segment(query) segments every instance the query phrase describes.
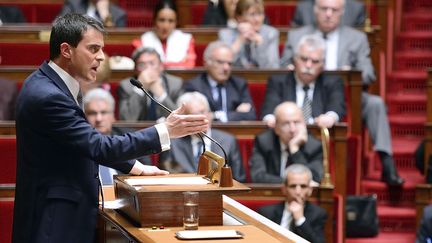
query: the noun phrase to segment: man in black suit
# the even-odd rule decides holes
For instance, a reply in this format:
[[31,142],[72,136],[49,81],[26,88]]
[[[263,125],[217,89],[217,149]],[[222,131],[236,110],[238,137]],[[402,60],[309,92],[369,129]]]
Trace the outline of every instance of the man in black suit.
[[[342,24],[353,27],[363,27],[366,17],[366,11],[365,6],[363,3],[356,0],[345,0],[345,7],[342,19]],[[297,6],[291,24],[294,27],[309,25],[316,25],[316,20],[313,8],[314,8],[315,0],[303,0],[297,4]],[[321,10],[326,12],[326,9]]]
[[306,125],[304,121],[302,110],[293,102],[283,102],[277,106],[274,113],[276,121],[274,129],[269,129],[256,136],[250,164],[250,170],[252,182],[261,183],[283,183],[284,172],[285,168],[291,164],[302,164],[308,167],[312,172],[312,178],[315,183],[320,182],[323,174],[323,167],[322,162],[323,158],[321,142],[316,139],[312,136],[308,134]]
[[20,8],[19,8],[15,6],[0,6],[0,26],[5,24],[24,23],[26,22],[26,19]]
[[311,180],[311,171],[305,166],[301,164],[294,164],[287,167],[285,172],[286,178],[282,187],[282,190],[286,197],[285,202],[280,203],[278,204],[265,206],[259,209],[259,213],[282,226],[287,228],[298,235],[311,242],[318,243],[325,242],[324,228],[327,217],[326,211],[322,208],[309,202],[308,199],[312,193],[312,188],[310,184]]
[[[336,122],[340,121],[345,114],[344,84],[340,77],[327,75],[322,74],[324,62],[325,50],[325,42],[321,37],[314,35],[306,35],[300,41],[295,51],[294,66],[294,72],[289,72],[288,74],[271,76],[267,84],[266,93],[262,110],[263,119],[270,127],[274,126],[275,119],[272,113],[276,106],[284,101],[290,101],[294,102],[305,110],[308,102],[310,102],[311,114],[306,121],[307,124],[315,124],[326,127],[332,127]],[[308,101],[304,102],[307,97]]]
[[[197,171],[199,157],[202,152],[202,140],[197,135],[193,135],[172,140],[171,150],[163,154],[169,153],[169,158],[162,159],[163,163],[161,167],[173,173],[196,173]],[[244,182],[246,178],[238,144],[234,136],[218,129],[210,128],[205,133],[221,144],[227,155],[227,164],[231,167],[233,176],[237,181]],[[211,120],[211,115],[209,105],[206,97],[198,92],[187,92],[178,98],[178,104],[185,104],[186,108],[185,114],[205,114]],[[223,151],[214,143],[207,138],[203,136],[206,150],[209,150],[221,156],[224,155]]]
[[247,82],[243,79],[231,75],[234,56],[230,46],[220,41],[216,41],[209,44],[204,52],[204,59],[206,72],[191,80],[186,82],[185,87],[185,91],[197,91],[203,94],[207,97],[214,119],[224,122],[231,121],[252,120],[256,120],[256,112],[248,88]]
[[120,169],[124,172],[136,175],[156,175],[169,173],[153,167],[147,167],[132,159],[148,154],[161,152],[170,148],[170,139],[197,133],[208,129],[208,121],[204,115],[182,115],[184,107],[175,110],[164,122],[148,128],[121,136],[107,136],[100,133],[89,124],[81,107],[82,103],[80,85],[84,82],[95,82],[97,69],[105,57],[103,51],[105,30],[101,23],[90,17],[77,14],[67,14],[54,21],[50,37],[50,61],[46,61],[25,80],[17,100],[16,112],[17,168],[12,243],[34,242],[94,242],[99,200],[98,195],[99,186],[98,165],[102,164]]

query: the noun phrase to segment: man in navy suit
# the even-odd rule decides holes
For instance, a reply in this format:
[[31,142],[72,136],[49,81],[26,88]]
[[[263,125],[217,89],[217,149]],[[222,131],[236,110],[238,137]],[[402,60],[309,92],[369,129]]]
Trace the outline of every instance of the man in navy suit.
[[191,80],[186,82],[185,87],[186,92],[197,91],[205,95],[209,102],[214,119],[224,122],[231,121],[252,120],[256,120],[256,112],[248,88],[247,82],[243,79],[231,75],[234,56],[230,46],[220,41],[216,41],[209,44],[204,52],[204,57],[206,72]]
[[[310,124],[316,123],[318,126],[331,127],[337,122],[340,121],[345,114],[344,84],[340,77],[333,75],[323,74],[324,58],[326,49],[324,40],[320,37],[315,35],[304,35],[295,50],[294,65],[294,71],[286,74],[278,75],[274,75],[270,77],[267,85],[266,93],[262,110],[263,119],[270,127],[274,126],[275,119],[273,113],[276,106],[284,101],[290,101],[294,102],[300,107],[304,107],[305,94],[309,97],[311,109],[311,115],[305,123]],[[304,87],[307,85],[308,89],[305,93]]]
[[36,242],[93,242],[98,209],[98,192],[99,188],[98,165],[100,163],[134,175],[162,175],[168,173],[151,166],[145,166],[133,159],[149,153],[156,153],[169,149],[170,145],[169,139],[196,133],[208,129],[208,120],[202,115],[182,115],[184,107],[179,108],[168,117],[165,123],[122,136],[110,136],[102,135],[88,123],[80,106],[81,102],[80,86],[83,82],[95,82],[97,69],[104,58],[103,52],[105,31],[101,23],[90,17],[77,14],[67,14],[55,20],[51,31],[50,42],[50,61],[44,63],[26,79],[17,100],[16,116],[17,158],[17,175],[14,214],[13,243]]
[[285,227],[307,240],[311,242],[318,243],[325,241],[324,232],[324,228],[327,217],[326,211],[322,208],[309,202],[308,199],[312,193],[312,188],[310,184],[312,176],[311,171],[305,166],[301,164],[291,164],[285,171],[286,178],[282,187],[282,190],[286,198],[284,202],[278,204],[265,206],[259,209],[259,213],[283,227]]

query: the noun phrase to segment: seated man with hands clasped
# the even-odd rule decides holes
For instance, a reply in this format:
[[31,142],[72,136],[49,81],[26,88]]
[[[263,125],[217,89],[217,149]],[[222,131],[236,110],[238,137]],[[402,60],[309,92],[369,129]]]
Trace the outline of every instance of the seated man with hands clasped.
[[292,164],[302,164],[308,167],[312,172],[314,184],[320,183],[323,173],[323,155],[321,142],[312,136],[308,134],[306,126],[301,109],[294,102],[283,102],[276,107],[274,113],[276,120],[275,127],[267,130],[256,136],[250,164],[250,170],[252,182],[257,183],[283,183],[284,173],[286,167]]
[[[181,78],[165,73],[163,65],[159,54],[155,49],[147,47],[140,47],[134,51],[131,57],[135,63],[134,78],[141,82],[144,88],[158,101],[167,107],[172,110],[176,108],[176,101],[183,91],[182,87],[183,83]],[[130,83],[131,76],[121,81],[118,89],[119,105],[119,116],[120,120],[138,121],[145,120],[154,121],[167,116],[167,112],[146,96],[144,92]]]
[[302,237],[311,242],[316,243],[325,242],[324,232],[324,228],[327,217],[326,211],[322,208],[309,202],[308,199],[311,195],[313,189],[310,184],[312,177],[311,171],[305,166],[301,164],[291,164],[285,171],[286,178],[282,187],[282,191],[286,198],[284,202],[278,204],[265,206],[259,209],[259,213]]

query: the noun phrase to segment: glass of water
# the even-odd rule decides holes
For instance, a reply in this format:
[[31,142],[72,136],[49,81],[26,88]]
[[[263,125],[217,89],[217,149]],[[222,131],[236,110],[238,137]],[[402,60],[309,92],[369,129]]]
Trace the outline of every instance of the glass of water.
[[200,193],[196,192],[186,191],[188,192],[183,192],[183,204],[184,208],[183,221],[183,225],[185,230],[196,230],[198,229],[199,219],[198,209],[199,203],[199,194]]

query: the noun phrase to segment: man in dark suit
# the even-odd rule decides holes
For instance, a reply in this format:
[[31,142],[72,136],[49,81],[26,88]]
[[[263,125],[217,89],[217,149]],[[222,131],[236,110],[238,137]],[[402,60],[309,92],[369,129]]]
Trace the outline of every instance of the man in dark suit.
[[[202,140],[195,135],[174,139],[172,142],[171,150],[166,152],[169,153],[169,158],[164,159],[161,167],[171,172],[186,173],[196,173],[198,165],[199,157],[202,152]],[[243,183],[246,179],[239,148],[236,139],[233,135],[217,129],[211,128],[206,133],[220,144],[227,153],[227,164],[231,167],[234,179]],[[178,98],[178,104],[185,104],[186,108],[186,114],[205,114],[211,120],[211,115],[209,105],[206,97],[198,92],[187,92]],[[206,150],[210,150],[219,155],[223,156],[224,154],[220,147],[215,144],[207,138],[203,137]]]
[[17,172],[12,241],[16,243],[33,242],[93,242],[98,208],[98,192],[99,188],[98,165],[100,163],[134,175],[152,175],[169,173],[154,167],[147,167],[138,162],[131,160],[145,154],[161,152],[170,148],[169,139],[197,133],[208,128],[206,116],[200,115],[182,115],[184,107],[179,108],[168,117],[165,123],[122,136],[106,136],[96,131],[87,121],[81,107],[80,84],[84,82],[95,82],[97,69],[104,57],[103,51],[105,31],[101,23],[90,17],[77,14],[67,14],[53,22],[50,39],[50,61],[44,63],[26,79],[17,100],[16,119],[17,154]]
[[127,21],[127,16],[125,11],[114,3],[109,0],[67,0],[63,6],[59,16],[62,16],[67,13],[73,13],[86,14],[102,22],[105,26],[110,27],[126,27]]
[[429,205],[424,208],[422,217],[419,228],[418,227],[415,243],[428,243],[432,241],[432,205]]
[[327,75],[322,74],[324,62],[325,46],[325,42],[321,37],[313,35],[307,35],[302,38],[297,46],[294,61],[294,71],[284,75],[277,75],[271,76],[267,84],[266,93],[262,110],[263,119],[270,127],[274,126],[275,119],[272,113],[276,106],[284,101],[290,101],[294,102],[300,107],[305,109],[310,101],[311,115],[307,118],[306,123],[311,124],[315,123],[319,126],[332,127],[336,122],[340,121],[345,114],[345,103],[343,82],[340,77]]
[[289,31],[283,54],[281,60],[281,65],[292,69],[292,64],[294,56],[294,49],[298,44],[300,39],[305,35],[319,35],[325,38],[326,42],[326,49],[324,70],[335,70],[339,69],[344,70],[357,69],[362,71],[362,78],[364,89],[361,100],[362,110],[362,118],[374,143],[374,149],[379,155],[383,167],[381,180],[385,182],[390,186],[402,186],[404,180],[398,174],[393,157],[392,145],[390,127],[387,115],[387,110],[383,100],[380,96],[367,93],[368,85],[375,81],[376,77],[370,56],[370,48],[366,34],[351,27],[341,24],[341,19],[344,8],[344,0],[315,0],[314,13],[317,20],[317,25],[310,25]]
[[[163,65],[159,54],[155,49],[151,48],[142,47],[135,50],[131,57],[135,64],[135,76],[133,77],[142,83],[144,88],[158,101],[170,109],[176,109],[176,101],[183,91],[183,82],[181,78],[165,73]],[[119,99],[119,119],[124,120],[138,121],[141,120],[156,120],[162,117],[166,117],[168,114],[162,107],[158,106],[145,95],[143,91],[132,85],[130,82],[131,76],[119,82],[121,83],[117,91]]]
[[[366,17],[366,11],[365,6],[363,3],[356,0],[345,0],[345,8],[342,19],[342,24],[353,27],[363,27]],[[291,25],[295,27],[308,25],[312,25],[316,24],[316,20],[313,8],[314,8],[315,0],[303,0],[297,4],[297,5]],[[324,9],[320,11],[327,11]]]
[[321,142],[316,139],[312,136],[308,134],[302,111],[294,102],[283,102],[276,107],[274,113],[276,120],[274,129],[270,129],[256,136],[250,164],[250,170],[252,182],[261,183],[283,183],[284,172],[285,168],[291,164],[303,164],[309,168],[312,172],[314,182],[320,182],[323,174],[323,167],[322,162],[323,158]]
[[23,13],[22,13],[21,9],[15,6],[0,6],[0,26],[5,24],[16,23],[24,23],[27,21],[26,20]]
[[191,80],[186,82],[185,87],[185,91],[197,91],[203,94],[207,97],[214,119],[224,122],[231,121],[252,120],[256,120],[256,112],[248,88],[247,82],[243,79],[231,75],[234,56],[230,46],[220,41],[216,41],[209,44],[204,52],[204,59],[206,72]]
[[286,201],[278,204],[265,206],[259,209],[259,213],[282,226],[287,228],[298,235],[311,242],[318,243],[325,242],[324,228],[327,217],[326,211],[322,208],[309,202],[308,199],[312,193],[312,188],[310,184],[311,180],[311,171],[305,166],[301,164],[292,164],[285,170],[286,178],[282,187],[282,190],[286,197]]

